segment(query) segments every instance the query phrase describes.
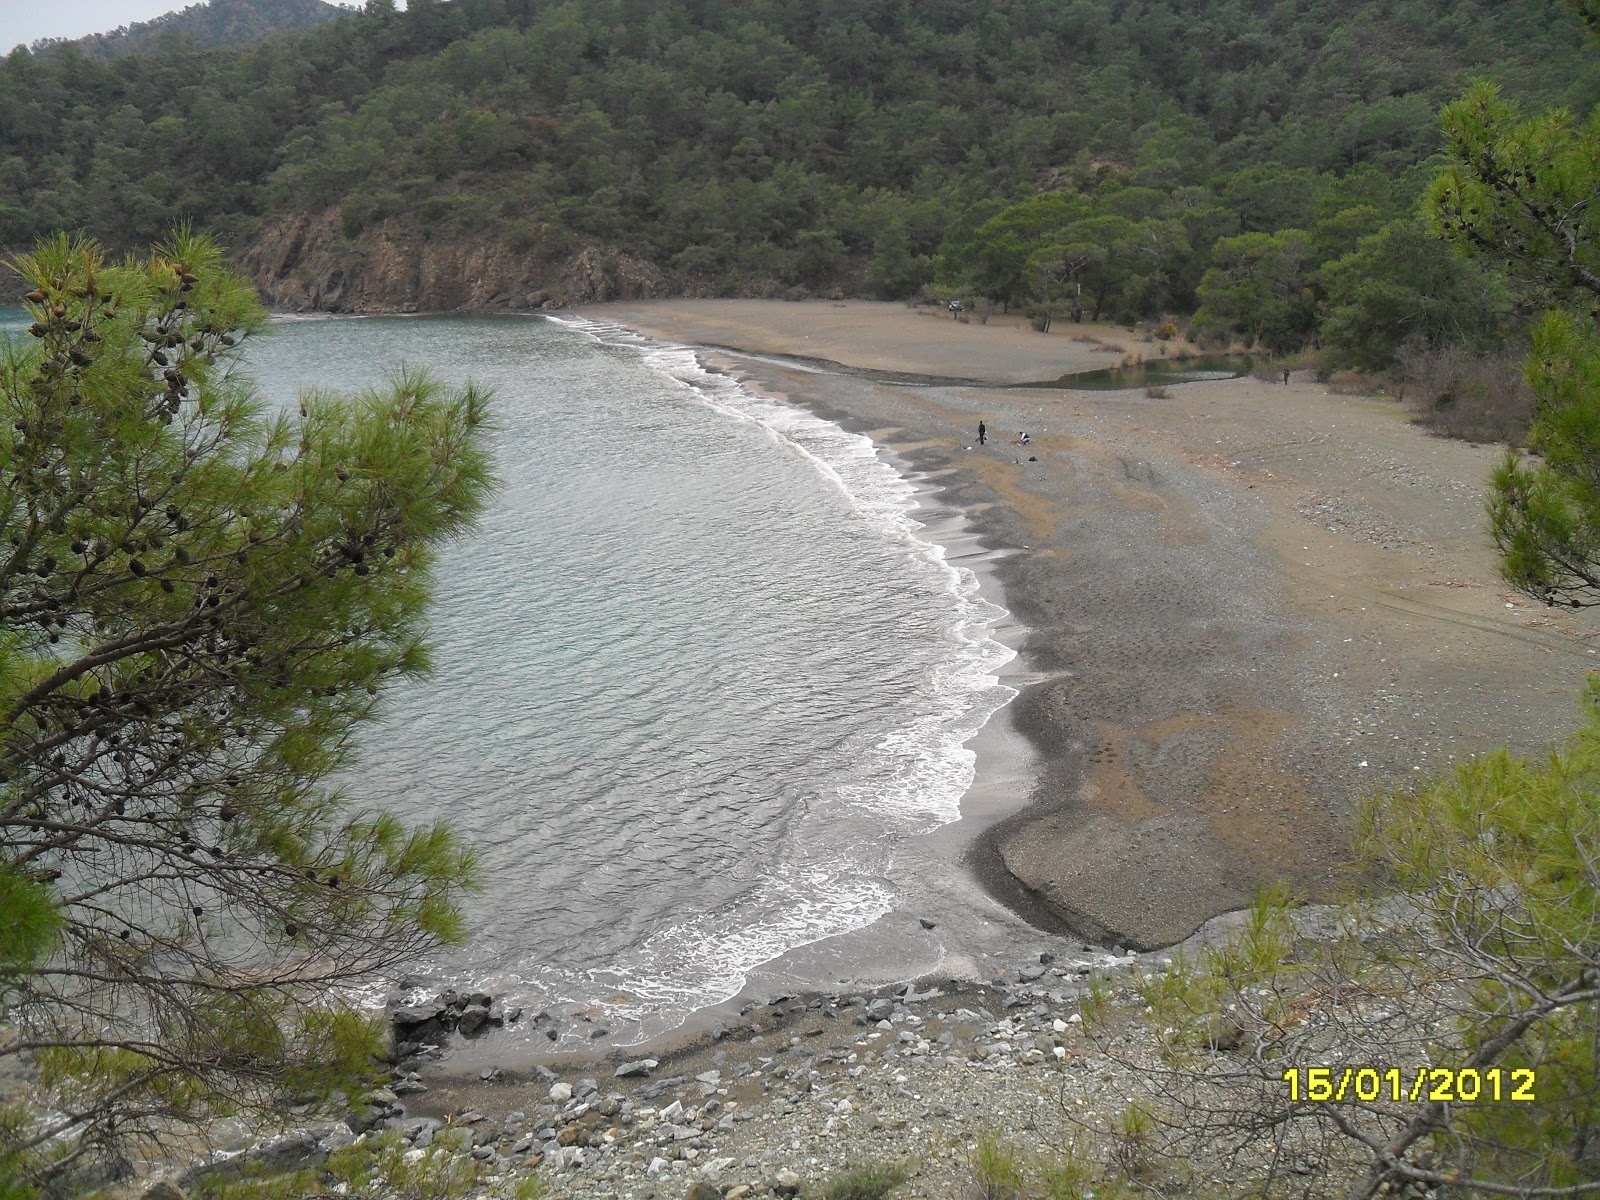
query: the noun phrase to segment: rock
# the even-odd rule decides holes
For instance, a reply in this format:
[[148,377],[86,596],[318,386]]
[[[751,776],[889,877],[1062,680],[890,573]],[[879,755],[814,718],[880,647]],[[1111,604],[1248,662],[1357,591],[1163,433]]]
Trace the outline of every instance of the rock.
[[408,1026],[421,1025],[438,1018],[445,1010],[445,1006],[438,1004],[425,1004],[416,1006],[396,1008],[390,1015],[390,1022],[397,1026]]
[[936,927],[936,923],[925,918],[920,918],[919,923],[924,930],[932,930]]
[[782,1168],[772,1178],[769,1184],[769,1188],[777,1197],[792,1197],[798,1195],[802,1186],[800,1178],[792,1169]]
[[614,1074],[616,1078],[647,1077],[658,1064],[658,1060],[650,1058],[630,1062],[626,1062],[617,1068]]
[[583,1131],[576,1125],[567,1125],[559,1130],[555,1139],[559,1147],[577,1146],[583,1138]]
[[669,1105],[660,1110],[659,1117],[664,1122],[675,1122],[682,1118],[684,1111],[681,1102],[675,1100]]
[[489,1012],[487,1006],[469,1005],[461,1013],[458,1019],[458,1031],[464,1036],[473,1036],[488,1022]]
[[[318,1142],[318,1149],[321,1153],[325,1154],[346,1148],[354,1144],[357,1137],[347,1124],[341,1123],[334,1126],[332,1130]],[[144,1200],[151,1200],[147,1193]]]
[[395,1009],[390,1015],[397,1051],[395,1057],[399,1058],[407,1056],[398,1052],[399,1047],[408,1043],[416,1045],[435,1043],[442,1039],[449,1022],[449,1011],[441,1004],[425,1004]]
[[1024,982],[1031,982],[1036,981],[1041,978],[1046,974],[1046,969],[1042,966],[1031,966],[1022,969],[1019,973],[1020,979]]
[[551,1102],[558,1104],[564,1104],[572,1099],[573,1091],[572,1086],[564,1082],[558,1082],[549,1089],[548,1097]]
[[1056,960],[1056,955],[1050,952],[1041,952],[1039,959],[1040,964],[1045,965],[1052,963]]
[[503,1073],[500,1068],[494,1067],[486,1069],[480,1073],[479,1077],[481,1081],[488,1082],[496,1082],[503,1079]]
[[427,1086],[419,1080],[411,1079],[402,1079],[391,1085],[391,1091],[398,1095],[408,1095],[425,1093],[429,1090]]
[[170,1180],[162,1179],[152,1184],[141,1193],[141,1200],[190,1200],[185,1192]]
[[319,1148],[321,1140],[333,1131],[329,1127],[316,1130],[303,1131],[270,1141],[241,1157],[248,1160],[250,1165],[258,1166],[267,1172],[287,1171],[320,1163],[327,1155]]
[[425,1146],[431,1142],[437,1122],[428,1118],[402,1118],[390,1122],[390,1127],[400,1132],[402,1136],[417,1146]]
[[724,1200],[746,1200],[751,1196],[752,1190],[749,1185],[738,1185],[728,1191],[724,1197]]
[[723,1191],[718,1187],[707,1180],[700,1180],[693,1184],[685,1196],[685,1200],[723,1200]]

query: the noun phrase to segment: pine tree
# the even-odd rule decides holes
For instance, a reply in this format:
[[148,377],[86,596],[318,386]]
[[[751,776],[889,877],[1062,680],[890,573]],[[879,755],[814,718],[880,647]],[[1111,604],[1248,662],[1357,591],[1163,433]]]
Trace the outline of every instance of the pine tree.
[[[1488,254],[1551,297],[1555,306],[1535,330],[1528,374],[1538,400],[1528,443],[1536,458],[1510,453],[1493,479],[1490,501],[1491,532],[1502,554],[1502,573],[1514,586],[1551,604],[1585,607],[1600,604],[1600,330],[1600,206],[1600,110],[1580,119],[1560,109],[1529,118],[1485,82],[1445,109],[1442,119],[1449,151],[1458,161],[1433,181],[1424,205],[1431,226],[1465,251]],[[1600,5],[1591,0],[1573,0],[1573,5],[1593,31],[1600,33]]]
[[0,1067],[19,1063],[34,1076],[33,1096],[0,1110],[0,1186],[31,1187],[134,1138],[239,1107],[322,1094],[371,1070],[379,1026],[338,1001],[345,990],[462,933],[455,902],[472,878],[472,860],[443,827],[409,830],[389,814],[354,810],[324,781],[350,758],[352,725],[370,714],[384,682],[422,670],[430,565],[440,543],[468,527],[489,489],[484,394],[446,389],[420,372],[397,375],[387,389],[346,399],[307,395],[299,418],[271,415],[238,371],[241,342],[264,328],[259,301],[206,238],[181,231],[144,260],[109,266],[93,243],[57,237],[16,262],[34,323],[19,345],[0,347],[0,919]]

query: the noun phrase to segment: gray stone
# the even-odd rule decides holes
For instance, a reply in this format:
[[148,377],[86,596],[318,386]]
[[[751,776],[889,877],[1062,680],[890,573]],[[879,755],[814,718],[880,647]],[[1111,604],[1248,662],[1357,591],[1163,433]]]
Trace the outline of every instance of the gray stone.
[[658,1060],[650,1058],[630,1062],[626,1062],[617,1068],[614,1074],[616,1078],[646,1077],[653,1071],[658,1064]]
[[[345,1148],[354,1144],[356,1137],[348,1125],[341,1123],[334,1126],[332,1130],[318,1143],[318,1149],[324,1154]],[[150,1200],[147,1195],[144,1200]]]
[[439,1004],[427,1004],[395,1009],[390,1015],[391,1023],[397,1026],[406,1026],[421,1025],[439,1018],[445,1011],[444,1006]]
[[489,1020],[489,1009],[485,1006],[473,1004],[466,1007],[462,1012],[458,1020],[458,1030],[464,1036],[474,1036]]
[[163,1179],[155,1182],[145,1189],[141,1196],[141,1200],[190,1200],[185,1192],[170,1180]]

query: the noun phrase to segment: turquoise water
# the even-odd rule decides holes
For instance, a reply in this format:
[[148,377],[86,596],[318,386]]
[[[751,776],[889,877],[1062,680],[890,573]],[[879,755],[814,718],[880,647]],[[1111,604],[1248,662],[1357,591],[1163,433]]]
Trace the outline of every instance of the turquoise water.
[[362,738],[362,765],[343,781],[353,799],[419,819],[445,817],[480,851],[486,890],[470,902],[471,945],[428,967],[571,1019],[582,1013],[626,1041],[674,1025],[693,1009],[737,993],[748,970],[793,947],[866,925],[895,906],[894,853],[903,840],[957,817],[974,758],[962,744],[1011,693],[993,674],[1012,653],[987,635],[1000,612],[977,595],[975,580],[917,534],[915,489],[880,460],[867,440],[702,371],[689,350],[651,345],[615,329],[529,318],[284,320],[249,349],[249,366],[270,399],[288,405],[301,387],[348,388],[382,382],[385,365],[403,361],[494,388],[501,490],[477,533],[450,548],[440,561],[434,675],[396,690]]
[[[295,407],[300,390],[378,386],[401,362],[493,389],[499,491],[476,532],[445,549],[437,568],[433,674],[386,693],[378,718],[359,731],[359,765],[338,781],[353,803],[451,823],[478,852],[485,889],[468,901],[469,945],[417,967],[428,979],[478,987],[555,1014],[570,1045],[599,1026],[625,1042],[669,1028],[693,1010],[737,993],[749,971],[789,949],[867,925],[897,905],[896,852],[909,839],[956,818],[974,766],[965,742],[1012,693],[995,675],[1012,653],[988,635],[1001,612],[980,598],[971,572],[951,566],[915,520],[918,493],[862,438],[702,370],[688,349],[651,344],[613,327],[530,318],[281,319],[246,346],[246,365],[271,405]],[[0,311],[0,337],[23,320]]]

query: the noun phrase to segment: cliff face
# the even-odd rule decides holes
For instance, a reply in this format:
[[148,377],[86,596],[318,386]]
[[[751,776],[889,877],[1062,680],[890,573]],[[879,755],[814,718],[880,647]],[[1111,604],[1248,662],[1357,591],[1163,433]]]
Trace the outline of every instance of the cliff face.
[[353,240],[343,235],[337,210],[318,214],[280,217],[269,222],[238,252],[237,261],[269,306],[277,310],[347,312],[523,311],[592,302],[649,298],[666,289],[657,267],[605,247],[585,246],[562,261],[551,262],[501,244],[454,236],[427,239],[393,218],[369,227]]

